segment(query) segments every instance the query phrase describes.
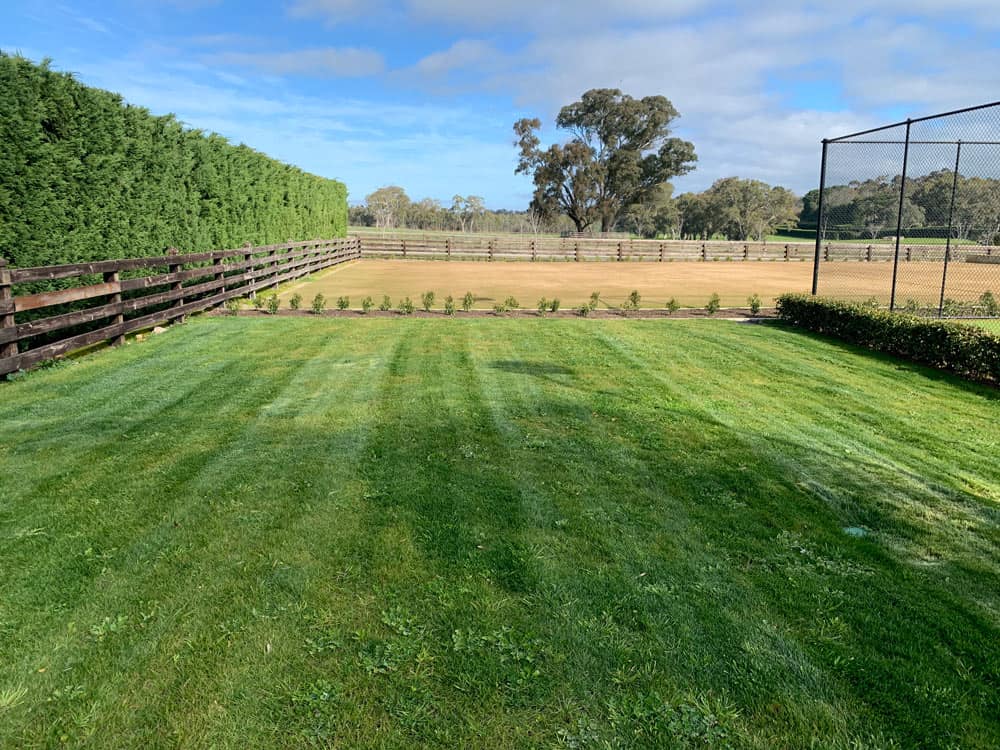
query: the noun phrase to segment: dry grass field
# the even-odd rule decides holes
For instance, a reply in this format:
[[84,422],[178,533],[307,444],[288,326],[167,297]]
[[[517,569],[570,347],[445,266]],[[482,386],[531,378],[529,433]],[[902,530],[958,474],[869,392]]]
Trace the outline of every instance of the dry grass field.
[[[811,286],[812,263],[799,262],[669,262],[665,263],[561,262],[488,262],[367,259],[343,265],[282,291],[282,304],[297,291],[307,302],[318,292],[324,293],[330,305],[340,296],[348,296],[353,308],[367,295],[377,303],[388,294],[394,304],[407,295],[417,304],[423,291],[435,291],[438,307],[448,294],[458,299],[469,290],[477,297],[477,308],[488,308],[512,295],[524,306],[533,306],[540,297],[559,298],[564,308],[585,302],[593,291],[600,291],[605,305],[620,305],[634,288],[642,294],[642,307],[661,308],[673,296],[681,306],[703,307],[712,293],[719,293],[723,307],[745,307],[748,295],[759,294],[765,307],[772,306],[775,297],[786,292],[808,292]],[[888,297],[891,263],[833,263],[824,265],[820,293],[842,295],[849,290],[859,298]],[[1000,294],[1000,268],[955,263],[949,272],[949,295],[961,299],[973,299],[989,288]],[[917,295],[916,289],[935,290],[941,266],[931,263],[910,263],[900,266],[900,300]],[[983,281],[988,273],[997,277],[992,288]]]

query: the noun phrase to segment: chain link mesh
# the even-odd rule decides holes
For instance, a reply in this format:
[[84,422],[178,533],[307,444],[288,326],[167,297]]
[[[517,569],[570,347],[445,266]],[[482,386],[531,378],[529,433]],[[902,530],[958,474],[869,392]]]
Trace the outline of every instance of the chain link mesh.
[[816,293],[936,317],[1000,317],[1000,103],[908,122],[826,141],[817,232]]

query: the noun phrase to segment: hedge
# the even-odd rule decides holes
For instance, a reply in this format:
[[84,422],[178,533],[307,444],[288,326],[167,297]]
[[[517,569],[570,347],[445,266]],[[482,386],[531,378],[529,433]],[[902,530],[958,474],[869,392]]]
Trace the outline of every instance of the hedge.
[[928,320],[909,315],[853,304],[804,295],[786,294],[777,299],[777,311],[780,319],[796,326],[831,336],[877,351],[898,356],[933,367],[950,371],[970,379],[1000,383],[1000,337],[972,325]]
[[0,51],[0,254],[17,267],[161,254],[170,245],[189,252],[304,239],[329,238],[346,235],[346,188],[342,183],[312,175],[272,159],[245,146],[233,146],[220,136],[186,128],[172,116],[152,116],[146,109],[126,104],[119,95],[83,85],[69,75]]

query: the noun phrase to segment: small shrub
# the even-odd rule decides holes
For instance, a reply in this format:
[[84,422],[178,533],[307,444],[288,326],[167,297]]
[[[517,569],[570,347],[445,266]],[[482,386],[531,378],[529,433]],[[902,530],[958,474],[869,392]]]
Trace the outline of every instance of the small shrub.
[[537,307],[538,312],[540,316],[544,316],[548,309],[549,305],[549,301],[544,297],[543,297],[538,300]]
[[264,298],[260,295],[256,294],[253,296],[252,303],[254,309],[258,310],[262,309],[264,302]]
[[456,308],[455,304],[454,299],[450,294],[445,298],[444,307],[444,311],[446,315],[451,316],[455,315]]
[[505,304],[500,302],[498,302],[493,304],[493,312],[497,315],[501,315],[507,312],[507,308]]
[[435,298],[435,293],[432,291],[427,291],[422,294],[422,306],[424,310],[428,312],[432,309]]
[[399,312],[405,315],[410,315],[414,312],[415,308],[414,304],[407,295],[400,303],[398,307]]
[[721,303],[720,297],[717,293],[713,293],[711,296],[705,309],[710,316],[715,314],[720,309]]
[[225,308],[228,314],[233,316],[237,315],[240,308],[240,302],[237,298],[233,298],[225,301]]
[[748,298],[748,305],[752,316],[756,316],[759,314],[761,306],[761,300],[758,294],[755,293]]
[[506,309],[510,311],[519,309],[520,306],[517,300],[512,296],[508,296],[504,302]]
[[555,298],[550,301],[549,307],[550,311],[554,313],[559,311],[560,305],[560,298]]
[[920,307],[919,303],[914,298],[908,298],[905,302],[901,309],[909,313],[915,314],[919,311]]
[[597,291],[593,291],[590,296],[589,306],[591,311],[594,311],[597,307],[600,301],[601,292]]
[[279,309],[280,305],[280,301],[277,295],[276,294],[268,296],[266,303],[266,308],[269,313],[273,315],[277,313]]
[[666,304],[666,309],[669,315],[671,315],[679,310],[680,306],[676,299],[672,297]]
[[339,310],[347,310],[350,304],[349,297],[345,296],[342,296],[337,298],[337,306]]
[[366,296],[362,301],[361,306],[363,314],[368,314],[374,306],[373,300],[371,296]]
[[296,293],[290,297],[289,301],[289,305],[290,309],[295,310],[299,310],[301,306],[302,298],[301,293]]
[[986,290],[980,297],[978,301],[983,313],[988,316],[994,317],[1000,314],[1000,305],[991,290]]
[[311,309],[314,314],[322,314],[324,311],[326,303],[326,297],[321,293],[317,293],[311,303]]
[[577,311],[580,316],[585,317],[589,316],[593,309],[590,304],[584,303],[577,308]]
[[637,311],[640,307],[641,297],[637,290],[632,290],[629,296],[628,301],[629,309]]
[[474,295],[469,290],[464,296],[462,300],[462,307],[465,312],[469,312],[472,308],[475,301]]
[[388,295],[384,295],[380,304],[378,308],[381,311],[386,312],[392,310],[392,305],[390,297]]

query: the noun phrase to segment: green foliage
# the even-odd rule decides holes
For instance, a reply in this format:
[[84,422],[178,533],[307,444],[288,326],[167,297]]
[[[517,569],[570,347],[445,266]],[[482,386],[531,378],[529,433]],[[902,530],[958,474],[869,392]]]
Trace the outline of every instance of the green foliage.
[[409,315],[413,313],[415,309],[414,303],[407,295],[400,303],[398,307],[399,312],[405,315]]
[[303,299],[300,293],[297,292],[291,296],[289,300],[289,305],[290,309],[295,310],[299,310]]
[[641,297],[640,293],[636,290],[632,290],[627,300],[622,306],[623,312],[638,311],[640,307]]
[[345,296],[340,296],[337,300],[337,308],[340,310],[344,310],[348,309],[350,304],[349,297]]
[[446,315],[451,316],[455,315],[456,308],[454,299],[452,295],[448,295],[445,299],[444,306],[444,311]]
[[713,293],[710,297],[705,309],[710,316],[715,314],[720,309],[721,303],[720,297],[717,293]]
[[555,298],[550,301],[549,308],[552,313],[558,312],[561,303],[559,298]]
[[519,309],[520,305],[516,298],[512,296],[508,296],[504,302],[505,307],[509,310],[515,310]]
[[392,309],[391,298],[387,295],[383,295],[382,301],[379,305],[378,309],[381,311],[386,312]]
[[371,296],[367,296],[362,300],[361,305],[362,313],[367,314],[371,311],[374,305],[373,300]]
[[225,303],[225,308],[228,314],[234,316],[238,314],[240,307],[240,300],[236,298],[230,298]]
[[493,306],[493,310],[494,314],[499,315],[505,314],[508,310],[507,306],[502,302],[496,302]]
[[436,294],[432,291],[427,291],[422,294],[421,299],[422,306],[424,310],[428,312],[432,309],[435,299]]
[[255,294],[252,300],[252,304],[254,309],[259,310],[263,308],[264,303],[265,299],[263,295],[259,294]]
[[908,315],[804,295],[787,294],[778,298],[778,315],[782,320],[815,332],[833,336],[873,350],[899,356],[937,368],[951,371],[968,378],[1000,383],[1000,337],[973,326],[928,320]]
[[155,117],[143,108],[124,104],[120,95],[83,85],[71,76],[0,51],[0,253],[15,266],[31,266],[161,254],[170,245],[191,252],[302,239],[346,235],[346,189],[343,184],[311,175],[243,146],[230,145],[223,137],[185,128],[172,116]]
[[582,303],[577,309],[578,314],[583,317],[588,317],[594,308],[588,303]]
[[978,301],[984,315],[991,317],[996,317],[1000,312],[1000,307],[996,298],[990,290],[987,290],[980,296]]
[[748,299],[748,304],[751,314],[755,316],[759,314],[761,307],[761,299],[758,294],[754,293]]
[[462,307],[465,312],[469,312],[472,308],[475,302],[475,298],[471,291],[467,291],[462,300]]
[[280,300],[277,294],[273,294],[268,296],[266,303],[266,308],[269,313],[273,315],[277,313],[279,309],[280,305]]
[[672,297],[668,300],[666,304],[666,308],[667,312],[671,315],[679,310],[680,306],[676,299]]
[[538,300],[537,309],[540,315],[544,315],[547,311],[549,307],[549,302],[544,296]]
[[312,312],[316,314],[322,314],[324,310],[326,302],[325,296],[321,293],[317,293],[313,299],[311,305]]

